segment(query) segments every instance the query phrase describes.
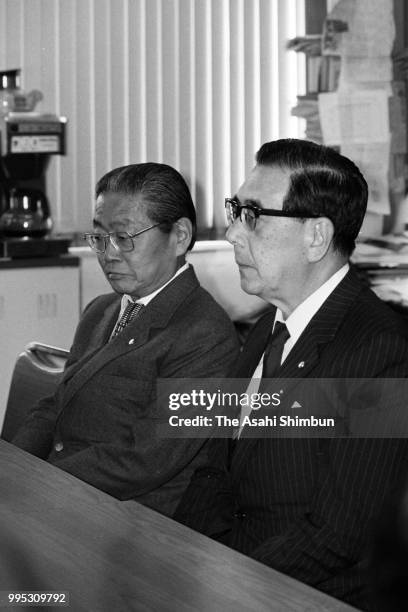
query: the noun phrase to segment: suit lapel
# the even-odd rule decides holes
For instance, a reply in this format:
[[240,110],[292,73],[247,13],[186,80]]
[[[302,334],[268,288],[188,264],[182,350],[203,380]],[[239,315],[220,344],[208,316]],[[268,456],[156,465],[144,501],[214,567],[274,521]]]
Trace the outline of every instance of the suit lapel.
[[62,380],[65,383],[75,375],[101,348],[105,346],[108,341],[114,325],[118,317],[120,310],[120,299],[119,297],[106,307],[102,316],[93,326],[92,333],[83,350],[81,358],[65,371]]
[[351,269],[330,295],[310,321],[279,370],[278,378],[308,378],[319,363],[324,346],[333,341],[336,334],[352,304],[362,289],[361,283]]
[[191,266],[178,276],[158,294],[122,332],[108,343],[109,337],[118,316],[117,304],[108,306],[97,328],[92,341],[93,352],[89,352],[76,364],[63,381],[67,383],[64,395],[63,396],[65,405],[91,377],[108,363],[116,358],[139,348],[147,342],[153,329],[163,328],[167,326],[170,319],[189,293],[195,290],[200,285]]

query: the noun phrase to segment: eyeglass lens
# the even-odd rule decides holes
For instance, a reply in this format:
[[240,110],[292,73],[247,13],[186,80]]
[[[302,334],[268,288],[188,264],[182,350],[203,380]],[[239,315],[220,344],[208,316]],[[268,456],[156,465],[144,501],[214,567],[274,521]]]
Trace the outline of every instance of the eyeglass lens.
[[251,231],[255,229],[256,223],[256,219],[257,221],[255,214],[251,209],[247,208],[242,208],[240,218],[241,216],[241,220],[247,228]]
[[99,253],[104,253],[108,245],[108,240],[115,249],[121,252],[128,252],[132,251],[134,246],[132,238],[128,234],[120,232],[117,232],[106,235],[92,234],[88,236],[88,242],[92,249]]
[[227,219],[229,224],[233,224],[236,219],[240,218],[240,220],[248,230],[253,231],[256,225],[256,217],[255,213],[251,209],[246,207],[242,207],[238,204],[232,201],[227,201],[226,207],[227,213]]

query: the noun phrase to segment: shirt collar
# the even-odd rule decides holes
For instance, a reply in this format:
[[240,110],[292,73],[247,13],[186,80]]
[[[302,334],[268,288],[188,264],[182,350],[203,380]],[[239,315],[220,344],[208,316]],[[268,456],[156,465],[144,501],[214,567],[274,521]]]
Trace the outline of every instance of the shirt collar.
[[150,294],[137,299],[131,298],[133,297],[127,294],[122,295],[120,316],[128,304],[129,303],[139,303],[147,306],[150,301],[160,292],[171,282],[179,275],[188,269],[189,265],[190,264],[186,263],[180,267],[172,277],[163,285]]
[[275,318],[275,322],[280,321],[285,323],[290,334],[290,342],[292,346],[298,339],[310,321],[337,286],[343,279],[349,270],[350,264],[346,263],[323,284],[296,308],[285,321],[281,310],[277,309]]

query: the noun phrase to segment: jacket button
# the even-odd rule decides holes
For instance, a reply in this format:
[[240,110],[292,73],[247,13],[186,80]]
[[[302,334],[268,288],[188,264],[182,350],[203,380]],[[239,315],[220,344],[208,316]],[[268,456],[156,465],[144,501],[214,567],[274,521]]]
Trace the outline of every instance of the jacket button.
[[234,518],[241,520],[245,519],[247,515],[245,514],[247,513],[240,511],[238,511],[234,513]]
[[64,447],[62,442],[57,442],[54,447],[55,451],[58,452],[62,451]]

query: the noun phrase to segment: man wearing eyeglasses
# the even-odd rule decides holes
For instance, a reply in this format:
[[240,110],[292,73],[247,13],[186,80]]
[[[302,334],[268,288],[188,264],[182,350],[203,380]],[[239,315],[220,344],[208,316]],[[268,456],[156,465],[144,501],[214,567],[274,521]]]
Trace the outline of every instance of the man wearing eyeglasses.
[[206,452],[206,439],[167,439],[160,435],[158,427],[164,418],[155,402],[157,378],[196,378],[224,376],[237,355],[238,345],[233,326],[225,312],[199,284],[192,267],[185,260],[186,253],[194,244],[196,232],[196,216],[190,193],[182,176],[169,166],[155,162],[120,167],[103,176],[97,184],[94,231],[86,234],[90,247],[96,252],[100,265],[114,292],[97,298],[86,308],[78,327],[62,381],[55,396],[41,401],[31,413],[13,441],[17,445],[121,500],[134,499],[167,515],[172,514],[195,468],[204,463]]
[[[251,330],[233,373],[236,378],[249,379],[253,391],[279,379],[286,394],[285,379],[291,379],[296,392],[296,379],[361,379],[406,377],[408,373],[408,335],[405,322],[363,285],[348,264],[366,211],[368,185],[354,163],[333,150],[307,141],[281,140],[262,145],[256,157],[256,165],[234,198],[225,200],[228,222],[227,239],[233,244],[243,289],[264,299],[272,308]],[[305,435],[296,438],[285,432],[279,440],[271,427],[271,436],[260,439],[241,414],[241,425],[232,440],[213,439],[209,464],[196,472],[175,515],[176,519],[278,570],[359,607],[369,607],[365,569],[371,528],[388,492],[406,472],[408,455],[407,441],[403,439],[321,439]],[[288,407],[293,417],[301,405],[289,401]]]

